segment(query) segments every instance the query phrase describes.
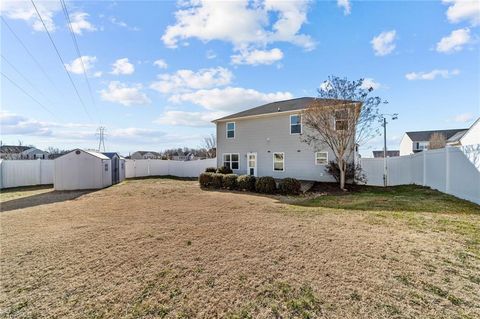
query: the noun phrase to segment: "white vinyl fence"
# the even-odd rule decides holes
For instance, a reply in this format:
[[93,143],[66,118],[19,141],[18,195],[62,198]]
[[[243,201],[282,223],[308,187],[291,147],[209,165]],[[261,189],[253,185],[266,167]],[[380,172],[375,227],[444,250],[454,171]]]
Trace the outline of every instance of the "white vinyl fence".
[[180,177],[197,177],[200,173],[204,172],[207,167],[216,167],[216,158],[211,159],[188,161],[158,160],[154,159],[130,160],[126,160],[126,178],[152,176],[159,176],[170,175]]
[[54,160],[42,160],[0,160],[0,188],[6,188],[23,186],[38,185],[53,184]]
[[[387,185],[390,186],[408,184],[414,184],[428,186],[434,189],[480,204],[480,145],[472,145],[459,148],[455,147],[425,151],[411,155],[397,157],[387,158]],[[362,169],[366,176],[368,185],[380,186],[384,185],[384,158],[362,158],[361,163]]]

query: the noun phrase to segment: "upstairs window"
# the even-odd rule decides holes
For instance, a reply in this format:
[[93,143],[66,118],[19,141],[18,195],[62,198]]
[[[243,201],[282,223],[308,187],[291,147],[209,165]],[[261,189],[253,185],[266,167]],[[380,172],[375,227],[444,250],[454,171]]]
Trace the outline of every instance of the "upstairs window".
[[223,166],[227,167],[233,170],[238,170],[239,168],[239,154],[237,153],[225,153],[227,154],[223,154]]
[[328,163],[328,152],[320,151],[315,153],[315,165],[327,165]]
[[235,122],[227,122],[226,125],[226,137],[229,139],[231,139],[235,138]]
[[285,157],[283,152],[275,152],[277,153],[273,153],[273,170],[276,171],[284,171],[284,159]]
[[302,122],[301,115],[297,115],[299,114],[295,115],[291,115],[290,118],[290,134],[301,134],[302,132]]
[[336,110],[335,113],[335,130],[339,131],[340,130],[347,130],[348,128],[348,111],[347,109],[344,109],[340,110]]

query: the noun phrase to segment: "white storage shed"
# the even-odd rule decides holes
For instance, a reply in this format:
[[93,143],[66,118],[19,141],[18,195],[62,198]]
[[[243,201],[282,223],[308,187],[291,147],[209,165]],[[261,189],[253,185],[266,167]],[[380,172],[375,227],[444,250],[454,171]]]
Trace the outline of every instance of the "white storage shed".
[[98,152],[76,149],[55,159],[54,164],[54,190],[70,190],[93,189],[101,189],[112,185],[112,173],[111,160],[103,154]]
[[125,179],[125,158],[124,158],[117,153],[115,152],[104,152],[106,153],[101,153],[111,159],[112,175],[112,184],[116,184],[119,183]]

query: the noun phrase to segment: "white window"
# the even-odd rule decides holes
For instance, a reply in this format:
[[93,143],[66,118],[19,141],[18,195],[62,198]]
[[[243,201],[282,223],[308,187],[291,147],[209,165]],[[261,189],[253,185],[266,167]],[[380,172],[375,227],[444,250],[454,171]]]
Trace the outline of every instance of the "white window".
[[273,153],[273,170],[276,171],[284,171],[284,161],[285,157],[283,152],[277,152]]
[[227,139],[231,139],[235,138],[235,122],[227,122],[226,125],[226,137]]
[[328,163],[328,152],[320,151],[315,153],[315,165],[327,165]]
[[348,128],[348,110],[346,109],[342,109],[340,110],[336,110],[335,113],[335,130],[347,130]]
[[239,168],[239,154],[237,153],[226,153],[224,154],[223,155],[223,166],[227,167],[233,170],[238,170]]
[[301,134],[302,132],[302,119],[301,115],[297,114],[295,115],[291,115],[290,118],[290,134]]

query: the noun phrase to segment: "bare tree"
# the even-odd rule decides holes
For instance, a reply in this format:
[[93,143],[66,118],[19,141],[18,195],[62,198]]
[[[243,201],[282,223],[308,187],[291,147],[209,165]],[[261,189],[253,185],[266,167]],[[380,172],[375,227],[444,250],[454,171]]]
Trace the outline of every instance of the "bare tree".
[[212,134],[204,138],[201,147],[205,149],[206,151],[207,158],[215,158],[216,156],[216,138],[214,134]]
[[434,132],[430,137],[428,149],[437,149],[444,148],[446,145],[446,140],[445,135],[442,134],[438,132]]
[[326,144],[333,152],[340,171],[340,188],[345,190],[345,175],[348,165],[355,153],[355,148],[375,136],[379,134],[378,125],[379,119],[378,106],[382,103],[388,103],[379,97],[369,97],[374,88],[364,88],[362,79],[355,81],[350,81],[345,78],[331,76],[321,86],[318,92],[318,97],[303,113],[303,122],[307,128],[302,136],[302,141],[317,149],[321,149]]

